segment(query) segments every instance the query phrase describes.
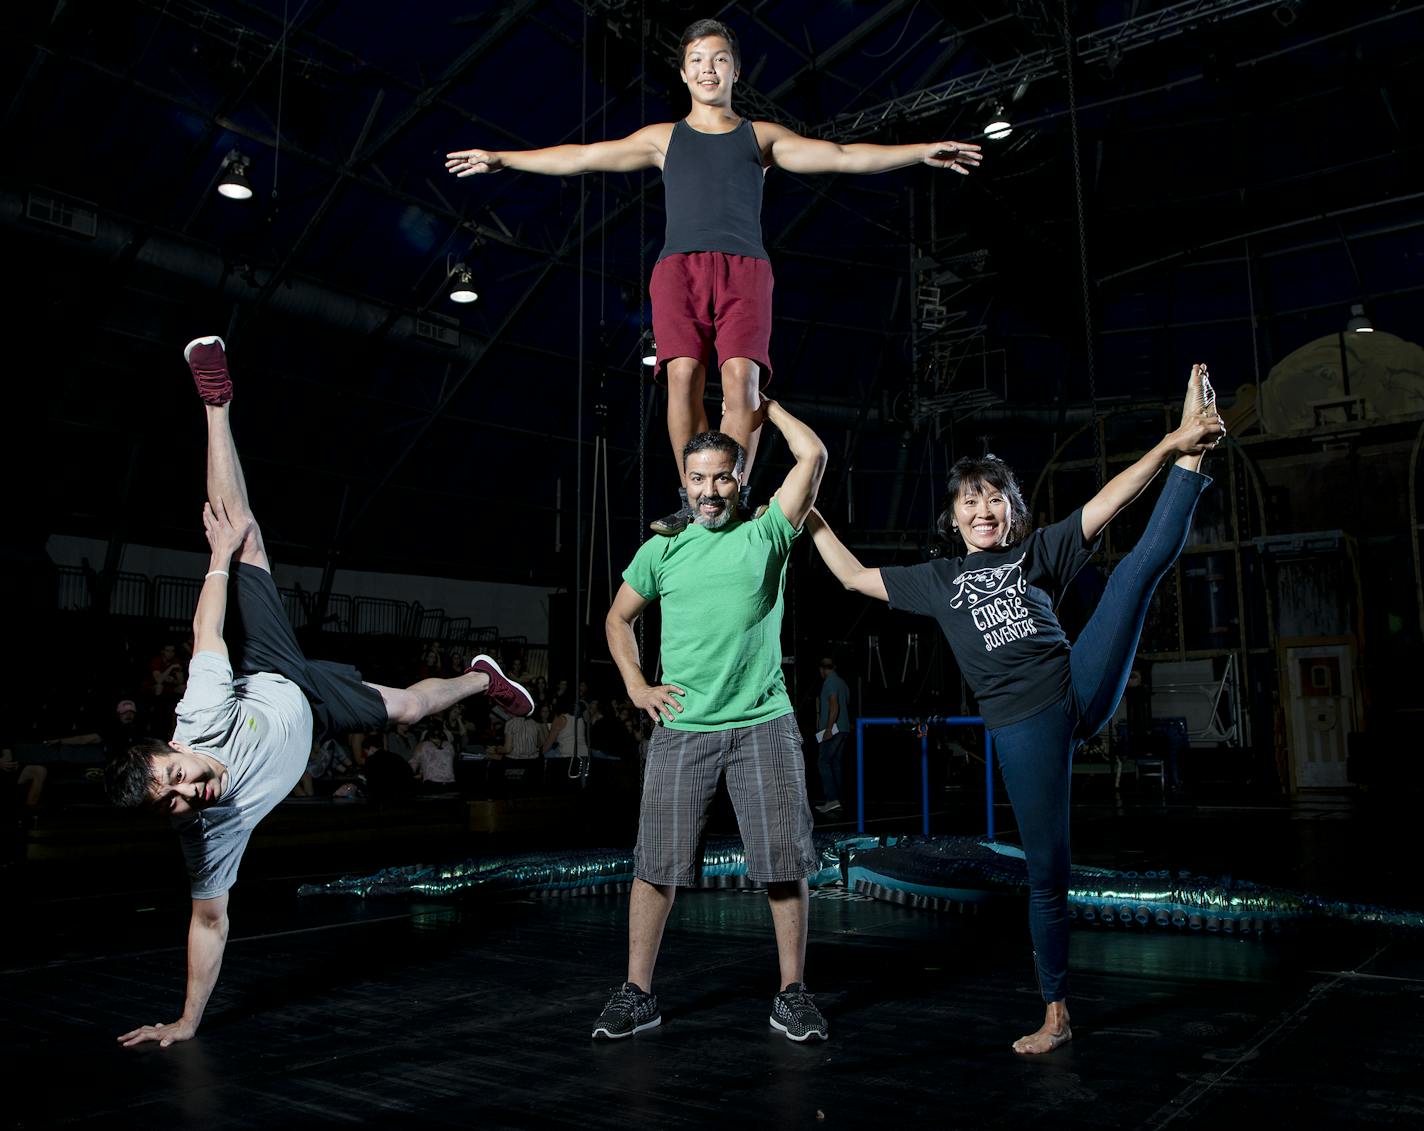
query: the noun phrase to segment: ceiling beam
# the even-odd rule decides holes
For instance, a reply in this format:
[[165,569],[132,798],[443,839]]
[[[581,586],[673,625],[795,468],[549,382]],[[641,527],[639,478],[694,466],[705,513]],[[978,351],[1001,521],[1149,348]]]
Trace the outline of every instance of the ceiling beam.
[[[872,133],[888,121],[913,120],[931,115],[946,105],[989,95],[1005,95],[1020,83],[1058,76],[1062,73],[1062,50],[1046,48],[914,91],[866,109],[837,115],[816,129],[816,136],[845,142]],[[1278,0],[1183,0],[1179,3],[1076,36],[1075,49],[1080,65],[1091,66],[1116,56],[1193,31],[1204,23],[1225,22],[1274,5]]]

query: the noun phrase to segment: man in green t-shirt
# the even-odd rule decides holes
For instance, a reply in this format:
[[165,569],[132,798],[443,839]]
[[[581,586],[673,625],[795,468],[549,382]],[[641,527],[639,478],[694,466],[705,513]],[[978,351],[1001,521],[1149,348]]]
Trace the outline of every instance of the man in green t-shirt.
[[[619,1039],[661,1023],[651,982],[661,938],[678,886],[697,883],[702,834],[719,779],[724,773],[745,846],[748,878],[767,885],[780,965],[780,991],[773,1000],[770,1024],[794,1040],[826,1039],[827,1026],[803,984],[808,892],[805,878],[820,869],[813,843],[801,739],[781,670],[782,595],[787,557],[816,498],[827,452],[813,431],[772,400],[762,410],[786,441],[796,462],[765,513],[751,520],[738,515],[739,479],[745,455],[739,443],[721,432],[696,435],[683,450],[683,478],[695,520],[675,536],[645,541],[627,570],[606,622],[610,650],[632,701],[660,725],[655,729],[647,759],[630,907],[628,977],[609,999],[592,1036]],[[661,663],[669,682],[650,686],[641,669],[633,624],[652,601],[662,601]]]

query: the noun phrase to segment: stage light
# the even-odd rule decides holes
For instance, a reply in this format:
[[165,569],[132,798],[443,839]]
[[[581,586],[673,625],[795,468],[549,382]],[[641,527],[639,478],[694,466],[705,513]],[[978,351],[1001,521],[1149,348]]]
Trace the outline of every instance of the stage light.
[[253,196],[253,190],[247,177],[247,168],[251,160],[234,148],[223,160],[223,173],[217,185],[218,193],[231,200],[247,200]]
[[464,263],[457,263],[451,274],[452,281],[449,293],[450,301],[463,304],[473,303],[478,299],[478,295],[473,286],[473,277],[471,272]]
[[1288,27],[1295,22],[1302,4],[1302,0],[1282,0],[1273,11],[1273,16],[1282,27]]
[[642,354],[642,365],[653,368],[657,363],[657,348],[652,331],[644,331],[640,342]]
[[996,105],[994,111],[984,129],[985,136],[992,140],[998,141],[1008,137],[1012,131],[1012,126],[1006,114],[1002,103]]
[[1366,315],[1362,304],[1352,304],[1350,311],[1350,316],[1345,327],[1346,333],[1367,333],[1375,331],[1372,323]]

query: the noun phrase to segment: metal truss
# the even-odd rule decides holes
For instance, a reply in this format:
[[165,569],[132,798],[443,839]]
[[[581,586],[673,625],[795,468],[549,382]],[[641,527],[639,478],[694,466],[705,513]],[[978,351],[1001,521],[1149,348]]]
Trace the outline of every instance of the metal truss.
[[[888,121],[908,121],[923,118],[950,104],[1008,92],[1019,83],[1052,77],[1062,72],[1062,49],[1045,48],[1003,63],[997,63],[859,111],[838,115],[814,130],[814,135],[828,140],[848,141],[871,134]],[[1278,5],[1279,0],[1185,0],[1076,37],[1075,48],[1080,65],[1116,63],[1125,53],[1182,35],[1206,23],[1222,22]]]
[[[245,69],[259,70],[269,62],[283,46],[281,41],[262,34],[195,0],[139,0],[140,4],[199,33],[205,37],[232,49],[234,62],[241,62]],[[286,45],[287,67],[308,76],[315,75],[330,77],[338,75],[338,69],[327,60],[302,50],[290,37]]]

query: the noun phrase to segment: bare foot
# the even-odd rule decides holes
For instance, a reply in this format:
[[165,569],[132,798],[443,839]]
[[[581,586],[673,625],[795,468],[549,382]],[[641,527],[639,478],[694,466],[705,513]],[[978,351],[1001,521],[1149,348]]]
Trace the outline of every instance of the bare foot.
[[1199,470],[1203,455],[1218,445],[1225,433],[1225,423],[1217,412],[1216,395],[1209,378],[1207,367],[1203,362],[1192,366],[1184,402],[1181,425],[1169,438],[1170,447],[1178,453],[1177,465],[1194,471]]
[[1199,416],[1216,416],[1216,394],[1209,377],[1208,366],[1204,363],[1196,363],[1191,368],[1187,393],[1184,401],[1182,421],[1183,426]]
[[1072,1036],[1066,1002],[1048,1003],[1044,1024],[1039,1030],[1032,1034],[1020,1038],[1011,1045],[1014,1051],[1021,1055],[1037,1055],[1051,1052],[1070,1041]]

